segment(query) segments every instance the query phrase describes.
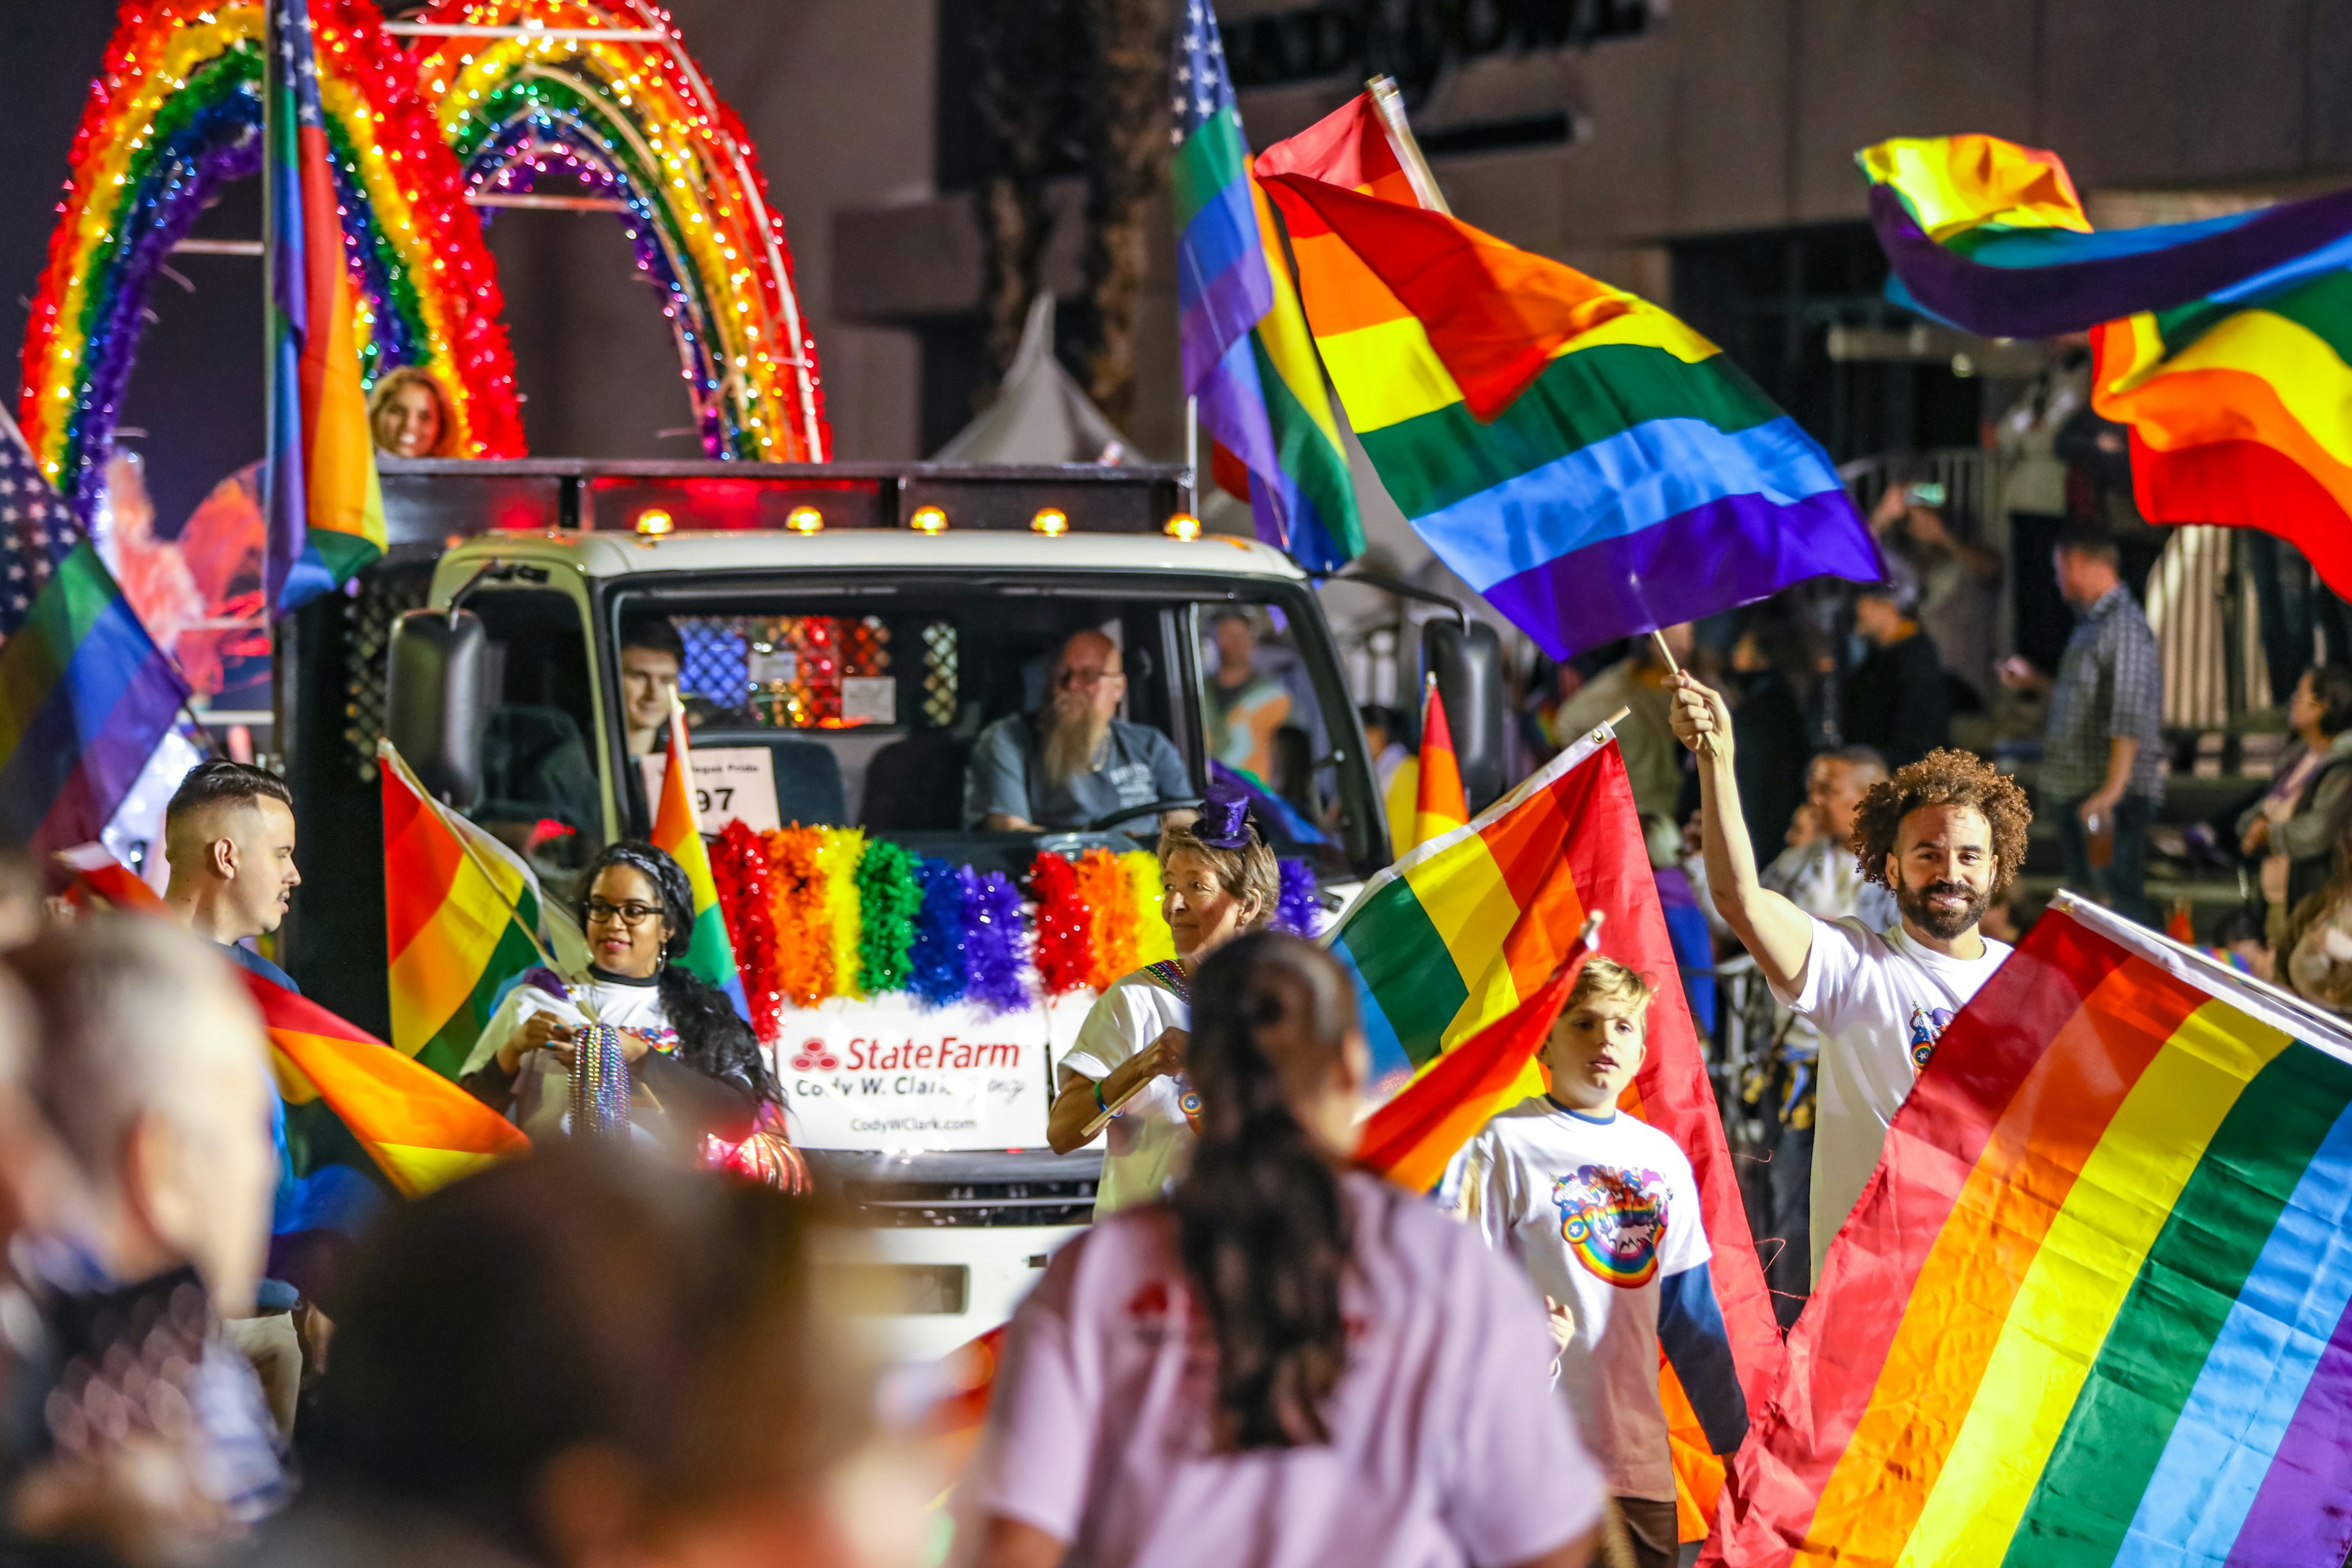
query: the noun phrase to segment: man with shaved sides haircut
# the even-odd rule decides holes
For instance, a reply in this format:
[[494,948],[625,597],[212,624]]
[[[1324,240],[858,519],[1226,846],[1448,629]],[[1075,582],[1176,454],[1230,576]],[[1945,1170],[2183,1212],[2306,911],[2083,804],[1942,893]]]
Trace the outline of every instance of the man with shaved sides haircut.
[[185,776],[166,808],[164,837],[170,876],[164,900],[175,918],[198,936],[226,948],[232,960],[290,989],[299,989],[281,968],[239,943],[278,929],[300,876],[295,863],[296,826],[289,791],[281,780],[263,769],[217,759],[201,763]]
[[1710,889],[1718,911],[1755,960],[1779,1002],[1813,1023],[1821,1038],[1810,1216],[1813,1276],[1879,1160],[1888,1125],[1948,1025],[2012,950],[1979,931],[1981,917],[2022,866],[2031,814],[2021,786],[1970,752],[1939,749],[1869,786],[1855,812],[1848,842],[1862,878],[1891,891],[1900,918],[1876,931],[1855,916],[1825,921],[1763,885],[1738,800],[1729,712],[1719,695],[1685,673],[1672,679],[1675,733],[1699,759],[1704,851]]
[[967,775],[966,821],[992,831],[1064,831],[1080,829],[1121,809],[1193,795],[1181,755],[1168,737],[1150,726],[1129,722],[1116,716],[1127,690],[1120,647],[1105,633],[1088,628],[1070,636],[1055,657],[1043,708],[1035,713],[1007,716],[982,731],[974,747]]

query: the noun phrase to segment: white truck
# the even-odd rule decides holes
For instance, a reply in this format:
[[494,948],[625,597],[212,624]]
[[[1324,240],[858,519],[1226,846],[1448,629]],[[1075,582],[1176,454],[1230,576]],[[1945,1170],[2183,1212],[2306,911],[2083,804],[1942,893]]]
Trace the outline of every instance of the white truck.
[[[1160,812],[1196,795],[1213,766],[1246,770],[1281,804],[1268,814],[1278,853],[1306,861],[1334,911],[1388,856],[1388,833],[1356,709],[1308,575],[1282,552],[1251,540],[1197,533],[1177,469],[415,462],[386,467],[397,544],[374,577],[296,624],[280,658],[282,722],[310,865],[288,944],[304,984],[365,1023],[383,1009],[364,892],[382,866],[359,746],[373,743],[369,660],[388,643],[390,699],[383,723],[426,785],[530,855],[554,897],[575,895],[578,870],[603,843],[649,829],[643,761],[625,752],[619,672],[621,627],[656,616],[679,631],[706,831],[723,821],[856,826],[921,855],[1020,879],[1040,850],[1149,847]],[[928,1010],[901,994],[786,1010],[774,1051],[793,1134],[825,1191],[871,1226],[889,1342],[907,1359],[941,1354],[1006,1318],[1056,1245],[1089,1221],[1100,1154],[1054,1155],[1045,1128],[1055,1068],[1093,997],[1085,993],[998,1013],[962,1002]],[[1128,720],[1161,730],[1186,763],[1188,793],[1060,833],[989,832],[967,813],[966,772],[976,735],[990,722],[1038,710],[1055,650],[1089,627],[1122,648]],[[1499,788],[1501,708],[1493,645],[1470,622],[1433,621],[1423,654],[1440,676],[1474,792]],[[1239,609],[1255,643],[1244,697],[1260,721],[1232,724],[1213,619]]]

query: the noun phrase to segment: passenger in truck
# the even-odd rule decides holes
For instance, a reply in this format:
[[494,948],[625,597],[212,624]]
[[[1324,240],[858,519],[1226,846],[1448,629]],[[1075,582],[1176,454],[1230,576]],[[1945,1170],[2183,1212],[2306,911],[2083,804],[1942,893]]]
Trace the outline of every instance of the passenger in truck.
[[685,651],[682,637],[668,617],[655,614],[625,616],[621,624],[619,658],[628,755],[635,756],[653,754],[661,749],[667,726],[677,694]]
[[1194,793],[1181,757],[1165,733],[1116,717],[1127,689],[1119,647],[1103,632],[1087,629],[1070,637],[1055,660],[1045,706],[1035,713],[1009,715],[982,731],[966,772],[966,823],[992,831],[1072,831],[1102,823],[1119,810],[1190,797]]

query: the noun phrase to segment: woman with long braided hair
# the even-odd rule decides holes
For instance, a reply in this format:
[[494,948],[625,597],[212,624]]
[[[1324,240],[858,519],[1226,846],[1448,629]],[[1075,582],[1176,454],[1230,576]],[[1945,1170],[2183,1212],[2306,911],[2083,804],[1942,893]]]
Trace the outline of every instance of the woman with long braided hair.
[[730,1152],[759,1137],[756,1160],[733,1163],[787,1189],[804,1184],[796,1156],[781,1139],[782,1093],[749,1026],[719,988],[672,962],[686,952],[692,923],[692,894],[685,872],[667,852],[643,841],[623,840],[606,847],[589,866],[581,912],[592,962],[585,978],[572,984],[545,968],[532,968],[496,1011],[466,1063],[460,1081],[470,1092],[539,1138],[565,1131],[579,1038],[590,1021],[614,1027],[628,1081],[643,1089],[630,1120],[691,1160],[709,1155],[709,1140]]
[[1341,1563],[1370,1568],[1575,1568],[1588,1562],[1602,1484],[1559,1399],[1527,1369],[1552,1357],[1543,1312],[1510,1268],[1422,1198],[1349,1165],[1369,1057],[1344,972],[1310,942],[1253,932],[1219,948],[1197,972],[1185,1067],[1202,1104],[1191,1168],[1171,1199],[1118,1212],[1063,1248],[1015,1318],[986,1438],[967,1484],[966,1561],[982,1568],[1045,1568],[1069,1559],[1102,1568],[1180,1561],[1234,1566]]

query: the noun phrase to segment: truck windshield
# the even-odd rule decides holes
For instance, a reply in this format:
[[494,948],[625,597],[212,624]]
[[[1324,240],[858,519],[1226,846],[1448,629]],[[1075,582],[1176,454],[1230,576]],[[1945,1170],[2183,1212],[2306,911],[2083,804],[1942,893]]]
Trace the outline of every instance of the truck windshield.
[[[678,683],[690,726],[706,825],[732,815],[761,829],[791,823],[856,826],[967,863],[1023,864],[1039,832],[1118,832],[1149,843],[1163,811],[1196,798],[1209,777],[1231,778],[1251,792],[1277,852],[1307,859],[1326,879],[1355,875],[1381,837],[1349,700],[1327,638],[1304,595],[1146,593],[1014,581],[874,590],[631,594],[612,605],[611,626],[643,628],[649,615],[666,618],[685,650]],[[631,805],[642,822],[661,763],[641,760]]]

